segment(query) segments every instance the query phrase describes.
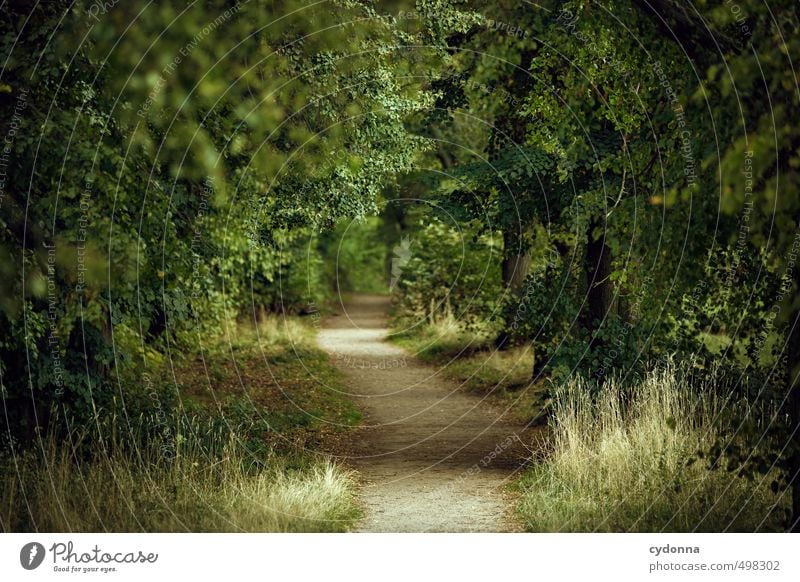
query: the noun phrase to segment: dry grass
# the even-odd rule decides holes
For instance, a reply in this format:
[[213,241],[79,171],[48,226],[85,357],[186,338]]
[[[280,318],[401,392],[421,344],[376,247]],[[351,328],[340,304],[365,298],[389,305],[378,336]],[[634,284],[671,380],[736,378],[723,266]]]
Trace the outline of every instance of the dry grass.
[[248,457],[240,443],[230,440],[218,454],[208,454],[202,444],[179,439],[182,444],[175,452],[158,447],[94,455],[94,460],[76,460],[70,448],[49,438],[38,452],[29,451],[14,461],[9,459],[3,474],[0,496],[0,525],[4,531],[144,532],[309,532],[345,530],[358,515],[354,495],[355,487],[350,473],[329,462],[305,463],[293,469],[288,461],[277,456],[260,462]]
[[760,476],[750,481],[725,470],[725,458],[718,459],[711,469],[708,459],[698,459],[697,452],[710,450],[719,437],[714,420],[719,418],[719,403],[706,394],[702,397],[695,395],[682,383],[680,374],[669,366],[648,375],[630,390],[623,390],[618,382],[609,379],[597,393],[585,380],[575,379],[557,389],[554,395],[552,454],[533,468],[522,483],[523,497],[521,512],[529,531],[751,531],[779,529],[786,502],[769,488],[774,476]]
[[[220,330],[220,335],[203,338],[203,354],[185,358],[176,365],[177,384],[162,387],[165,395],[178,389],[181,403],[172,405],[166,395],[156,411],[137,414],[127,408],[122,412],[102,410],[83,430],[67,431],[67,438],[47,437],[15,456],[9,451],[0,451],[0,531],[293,532],[345,531],[359,516],[352,473],[307,451],[320,449],[318,444],[344,438],[335,427],[356,424],[359,417],[351,402],[332,390],[320,390],[319,381],[336,387],[341,377],[313,343],[314,330],[308,319],[266,317],[256,325],[240,323]],[[172,378],[167,372],[152,377]]]

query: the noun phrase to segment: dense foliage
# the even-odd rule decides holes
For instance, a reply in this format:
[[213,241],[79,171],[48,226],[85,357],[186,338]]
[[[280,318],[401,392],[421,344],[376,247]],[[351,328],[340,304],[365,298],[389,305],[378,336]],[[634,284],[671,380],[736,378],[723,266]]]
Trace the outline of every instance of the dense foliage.
[[[449,49],[431,85],[438,93],[436,108],[427,114],[426,134],[437,140],[437,151],[431,156],[433,204],[466,225],[504,240],[499,272],[504,291],[483,317],[502,315],[497,347],[532,343],[534,351],[533,379],[589,376],[599,390],[609,376],[635,381],[649,366],[675,357],[693,362],[695,379],[725,398],[747,397],[751,407],[743,414],[729,410],[744,444],[727,441],[715,445],[711,466],[722,456],[742,475],[783,471],[779,489],[794,484],[794,513],[800,515],[798,428],[800,417],[798,316],[800,309],[796,263],[798,247],[798,141],[790,119],[798,115],[798,84],[792,72],[797,47],[798,9],[791,2],[666,2],[544,2],[535,5],[499,2],[464,13],[461,21],[471,23],[466,32],[455,25],[444,39]],[[440,277],[432,272],[425,285],[416,274],[412,289],[417,296],[440,294]],[[771,442],[771,452],[755,452],[755,443]],[[450,288],[458,296],[461,279],[454,278]],[[473,270],[484,258],[472,253]],[[441,25],[423,21],[435,33]]]
[[[394,292],[398,321],[407,328],[448,319],[493,337],[497,349],[532,344],[531,383],[586,376],[600,392],[610,376],[624,385],[657,361],[688,360],[705,387],[718,378],[715,397],[745,399],[750,408],[729,419],[744,442],[715,444],[711,465],[725,453],[740,475],[780,473],[774,488],[793,492],[795,527],[800,516],[800,270],[796,266],[800,243],[800,93],[792,61],[800,55],[800,9],[791,1],[573,0],[532,3],[422,0],[411,2],[208,0],[196,3],[18,2],[6,3],[0,29],[0,131],[4,137],[0,165],[0,383],[8,431],[2,437],[12,446],[28,443],[56,417],[91,426],[116,407],[142,414],[180,401],[173,382],[151,379],[171,359],[201,349],[206,338],[240,319],[262,319],[267,312],[315,313],[335,292]],[[769,443],[753,455],[749,442]]]
[[4,402],[18,429],[31,436],[56,405],[87,419],[98,409],[126,399],[163,353],[196,343],[231,319],[267,311],[301,309],[320,302],[331,289],[320,270],[323,253],[315,233],[343,217],[360,218],[375,209],[377,194],[388,177],[410,166],[423,140],[403,130],[403,118],[424,105],[424,95],[408,86],[391,50],[400,33],[358,3],[340,2],[336,11],[260,1],[232,2],[221,0],[184,7],[169,4],[145,11],[138,2],[107,6],[95,3],[12,3],[2,25],[4,131],[7,144],[0,246],[3,262],[0,352]]

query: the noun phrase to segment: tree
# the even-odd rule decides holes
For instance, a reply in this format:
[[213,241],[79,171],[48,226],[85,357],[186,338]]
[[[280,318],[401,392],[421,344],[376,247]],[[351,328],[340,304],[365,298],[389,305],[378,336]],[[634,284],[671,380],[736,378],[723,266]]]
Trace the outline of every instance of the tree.
[[298,276],[303,241],[342,218],[364,216],[376,210],[376,197],[387,178],[410,167],[426,141],[405,129],[405,119],[429,102],[417,83],[404,81],[404,45],[411,38],[365,5],[344,0],[336,3],[338,10],[295,2],[213,0],[185,7],[134,2],[104,6],[90,2],[53,2],[41,7],[13,2],[2,25],[2,131],[15,134],[3,191],[4,220],[0,227],[0,252],[7,260],[0,288],[0,370],[5,404],[25,412],[17,417],[31,438],[53,409],[87,420],[129,398],[152,360],[227,324],[231,318],[268,307],[290,309],[306,298],[285,293],[288,279]]

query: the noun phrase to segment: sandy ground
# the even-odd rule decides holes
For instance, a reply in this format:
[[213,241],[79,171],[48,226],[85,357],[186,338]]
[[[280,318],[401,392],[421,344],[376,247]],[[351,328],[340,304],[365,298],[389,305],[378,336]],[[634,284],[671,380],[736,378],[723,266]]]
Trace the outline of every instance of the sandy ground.
[[365,413],[365,426],[357,435],[354,453],[349,462],[363,477],[362,495],[366,516],[360,525],[360,531],[381,532],[499,532],[520,530],[513,514],[513,499],[505,487],[528,453],[521,440],[522,426],[501,418],[499,412],[476,397],[463,393],[457,384],[443,377],[437,369],[412,358],[402,349],[386,342],[388,298],[379,296],[357,296],[342,307],[342,314],[324,319],[318,341],[346,375],[350,395]]

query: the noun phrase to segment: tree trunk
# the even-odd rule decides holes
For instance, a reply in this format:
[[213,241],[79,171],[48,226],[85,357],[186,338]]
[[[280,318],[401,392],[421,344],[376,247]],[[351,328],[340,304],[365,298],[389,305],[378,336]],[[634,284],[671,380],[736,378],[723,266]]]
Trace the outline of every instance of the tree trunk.
[[[520,237],[506,230],[503,234],[504,242],[504,252],[501,267],[501,275],[502,283],[508,297],[513,298],[520,298],[523,292],[524,282],[529,270],[531,259],[530,252],[521,250]],[[500,349],[507,347],[511,338],[511,330],[508,329],[509,325],[508,316],[514,317],[516,315],[507,313],[504,329],[500,332],[495,340],[495,346]],[[514,305],[513,301],[510,305]]]
[[531,260],[530,253],[526,252],[522,254],[513,254],[509,256],[505,256],[502,262],[502,282],[504,287],[513,295],[517,295],[522,291],[524,282],[528,272]]
[[800,310],[795,309],[791,319],[792,325],[787,346],[788,366],[788,378],[787,383],[789,412],[791,421],[789,433],[792,442],[789,443],[790,457],[788,480],[792,490],[792,516],[789,531],[800,534],[800,377]]
[[[599,329],[601,323],[612,309],[614,294],[611,280],[612,266],[612,260],[611,251],[605,243],[604,235],[594,241],[592,234],[598,224],[593,224],[589,229],[585,259],[585,264],[587,280],[587,301],[588,307],[586,317],[586,326],[593,333]],[[591,343],[596,344],[594,337]]]

